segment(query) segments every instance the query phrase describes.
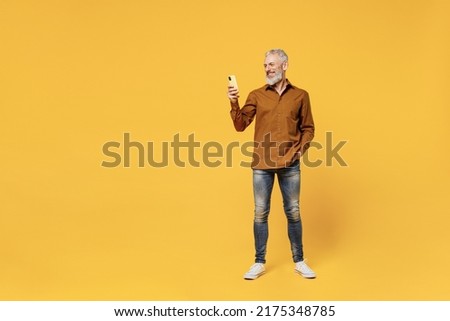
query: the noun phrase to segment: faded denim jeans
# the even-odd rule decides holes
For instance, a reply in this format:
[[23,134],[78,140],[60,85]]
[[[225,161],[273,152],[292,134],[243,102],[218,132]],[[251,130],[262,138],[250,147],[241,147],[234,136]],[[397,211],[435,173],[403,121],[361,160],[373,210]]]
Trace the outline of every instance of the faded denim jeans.
[[268,236],[268,218],[270,210],[270,203],[274,180],[276,174],[282,195],[284,211],[287,219],[288,235],[290,241],[293,261],[298,262],[303,260],[302,231],[302,226],[299,208],[300,178],[300,168],[298,160],[291,165],[285,168],[261,170],[253,169],[253,185],[255,209],[254,212],[254,228],[255,248],[256,252],[255,259],[255,263],[265,263],[266,252]]

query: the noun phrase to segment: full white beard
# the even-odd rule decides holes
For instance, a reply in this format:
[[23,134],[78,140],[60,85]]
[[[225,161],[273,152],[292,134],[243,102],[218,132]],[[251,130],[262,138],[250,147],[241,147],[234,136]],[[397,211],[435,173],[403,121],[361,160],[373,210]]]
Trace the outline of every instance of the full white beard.
[[274,76],[271,78],[266,77],[266,83],[271,86],[277,83],[282,80],[283,73],[281,72],[283,71],[277,71]]

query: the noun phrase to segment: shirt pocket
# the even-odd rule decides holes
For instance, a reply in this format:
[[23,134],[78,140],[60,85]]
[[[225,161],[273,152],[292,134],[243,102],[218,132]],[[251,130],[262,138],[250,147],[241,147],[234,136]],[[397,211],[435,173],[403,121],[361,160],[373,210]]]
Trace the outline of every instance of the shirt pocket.
[[286,117],[291,119],[292,120],[297,121],[299,120],[300,112],[300,106],[290,107],[286,112]]
[[300,115],[300,108],[301,107],[296,104],[292,104],[289,106],[285,106],[288,107],[284,109],[284,125],[287,133],[289,137],[289,139],[292,139],[292,137],[296,136],[298,131],[298,126]]

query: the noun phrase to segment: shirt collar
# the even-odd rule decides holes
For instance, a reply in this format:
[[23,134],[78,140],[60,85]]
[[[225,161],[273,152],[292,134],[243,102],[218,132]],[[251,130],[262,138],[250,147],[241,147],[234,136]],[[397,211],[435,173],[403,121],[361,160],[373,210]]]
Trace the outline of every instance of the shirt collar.
[[[293,86],[287,78],[286,79],[286,90]],[[266,90],[270,89],[275,90],[273,86],[268,84],[265,85],[265,90]]]

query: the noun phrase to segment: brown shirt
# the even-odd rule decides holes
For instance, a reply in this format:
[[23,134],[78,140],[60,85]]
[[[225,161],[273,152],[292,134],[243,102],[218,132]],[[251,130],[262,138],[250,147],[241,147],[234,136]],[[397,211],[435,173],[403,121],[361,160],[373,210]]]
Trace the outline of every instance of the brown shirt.
[[287,167],[300,157],[308,149],[310,141],[314,138],[314,125],[308,93],[304,90],[294,86],[287,80],[287,86],[280,96],[272,86],[266,85],[250,92],[244,106],[240,108],[238,102],[232,103],[230,114],[237,131],[244,131],[252,122],[255,117],[254,147],[252,169],[269,169]]

